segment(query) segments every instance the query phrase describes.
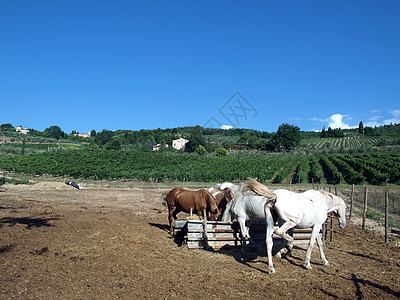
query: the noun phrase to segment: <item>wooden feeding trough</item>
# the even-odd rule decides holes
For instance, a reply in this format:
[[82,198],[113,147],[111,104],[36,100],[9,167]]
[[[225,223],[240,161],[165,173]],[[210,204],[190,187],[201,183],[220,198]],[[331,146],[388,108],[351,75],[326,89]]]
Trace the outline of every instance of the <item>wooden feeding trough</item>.
[[[206,249],[211,248],[215,250],[221,249],[223,247],[232,247],[241,246],[240,229],[238,222],[225,222],[201,220],[176,220],[174,231],[175,237],[182,238],[184,243],[186,243],[189,249]],[[253,222],[250,227],[250,235],[257,246],[265,248],[266,227],[264,223],[258,222]],[[307,247],[310,237],[312,229],[295,229],[293,234],[294,240],[294,245],[300,247]],[[280,237],[273,234],[274,246],[278,246],[280,243]],[[323,241],[327,235],[324,228],[320,233]],[[332,238],[332,231],[329,231],[331,240]],[[331,220],[329,217],[327,221]],[[329,226],[323,226],[329,228]]]

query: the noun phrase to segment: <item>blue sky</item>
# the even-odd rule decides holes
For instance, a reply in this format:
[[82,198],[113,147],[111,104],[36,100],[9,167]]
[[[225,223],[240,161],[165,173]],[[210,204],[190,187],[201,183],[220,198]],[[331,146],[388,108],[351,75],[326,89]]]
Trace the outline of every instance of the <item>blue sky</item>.
[[215,127],[223,125],[274,132],[283,122],[298,126],[304,131],[317,130],[330,126],[343,128],[357,126],[360,121],[371,126],[400,122],[400,1],[192,1],[68,0],[47,1],[0,0],[0,84],[1,122],[42,130],[53,125],[59,125],[65,132],[110,129],[150,129],[200,125]]

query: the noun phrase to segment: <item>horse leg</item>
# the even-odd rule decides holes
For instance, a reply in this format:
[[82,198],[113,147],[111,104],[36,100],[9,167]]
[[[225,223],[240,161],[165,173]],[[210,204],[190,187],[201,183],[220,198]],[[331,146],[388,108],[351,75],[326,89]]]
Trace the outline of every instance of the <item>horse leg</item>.
[[329,263],[326,258],[323,250],[323,242],[319,233],[319,230],[316,239],[317,237],[317,243],[320,250],[320,255],[324,266],[329,265]]
[[246,250],[246,238],[248,235],[248,229],[245,223],[246,223],[244,218],[242,218],[238,217],[237,220],[239,224],[242,238],[242,252],[245,252]]
[[[277,229],[275,233],[283,239],[287,241],[288,253],[290,255],[293,248],[294,239],[290,235],[286,233],[289,229],[291,229],[297,225],[298,224],[292,221],[286,221],[282,226]],[[285,248],[281,248],[275,256],[280,258]],[[284,243],[281,243],[281,245],[284,245]]]
[[266,238],[266,243],[268,262],[269,274],[273,274],[276,273],[276,272],[273,266],[272,258],[273,240],[272,236],[274,231],[274,220],[270,221],[267,219]]
[[175,211],[173,207],[171,208],[173,209],[169,209],[169,216],[170,230],[170,234],[173,235],[173,228],[174,230],[173,226],[174,222],[177,218],[177,214],[181,211],[176,208],[175,207]]
[[[310,240],[307,251],[306,256],[304,267],[307,269],[312,269],[310,262],[311,255],[313,247],[322,226],[322,224],[317,224],[313,226],[313,227],[311,235]],[[322,249],[321,247],[320,249]],[[321,245],[322,247],[322,244]],[[326,262],[326,259],[325,260]]]
[[173,206],[171,210],[171,208],[169,208],[169,214],[168,216],[170,228],[170,234],[173,235],[173,219],[174,221],[173,213],[173,208],[174,210]]
[[[287,253],[284,255],[291,256],[292,256],[292,250],[288,245],[288,243],[286,239],[281,238],[280,250],[275,256],[279,258],[281,258],[283,253],[284,249],[287,249]],[[294,229],[292,228],[287,231],[287,234],[291,236],[293,236]]]
[[207,217],[203,215],[203,210],[199,209],[196,210],[198,216],[200,217],[198,218],[205,220],[203,219]]
[[255,244],[254,240],[252,239],[250,235],[250,231],[251,221],[247,221],[246,223],[245,221],[246,231],[246,237],[245,237],[249,243],[249,245],[251,245]]

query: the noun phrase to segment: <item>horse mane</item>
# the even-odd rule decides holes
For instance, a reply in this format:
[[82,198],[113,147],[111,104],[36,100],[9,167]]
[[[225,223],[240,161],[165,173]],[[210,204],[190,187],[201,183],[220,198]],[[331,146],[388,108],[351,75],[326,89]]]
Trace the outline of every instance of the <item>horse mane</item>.
[[271,191],[264,185],[260,183],[254,179],[250,178],[244,184],[243,192],[244,191],[250,191],[256,194],[257,195],[266,197],[270,199],[271,200],[275,200],[277,199],[277,195]]
[[324,191],[319,191],[322,195],[329,199],[331,199],[333,204],[335,205],[340,203],[342,199],[342,198],[331,193]]
[[198,193],[205,197],[206,201],[209,202],[211,198],[212,199],[215,201],[214,197],[212,195],[209,191],[205,189],[202,189],[198,191]]
[[200,189],[198,192],[203,195],[207,195],[207,196],[211,195],[211,193],[205,189]]

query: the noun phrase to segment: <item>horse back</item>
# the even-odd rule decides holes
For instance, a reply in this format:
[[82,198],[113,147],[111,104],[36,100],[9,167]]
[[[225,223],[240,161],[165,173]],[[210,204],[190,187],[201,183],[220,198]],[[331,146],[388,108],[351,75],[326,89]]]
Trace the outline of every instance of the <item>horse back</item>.
[[200,208],[200,209],[204,208],[202,207],[203,201],[201,195],[198,191],[193,191],[182,189],[180,189],[177,194],[176,197],[176,206],[181,208],[184,211],[189,212],[190,210],[191,209],[196,210]]
[[184,189],[180,188],[177,187],[169,191],[166,196],[166,199],[168,206],[176,206],[178,198],[181,193],[185,191]]

